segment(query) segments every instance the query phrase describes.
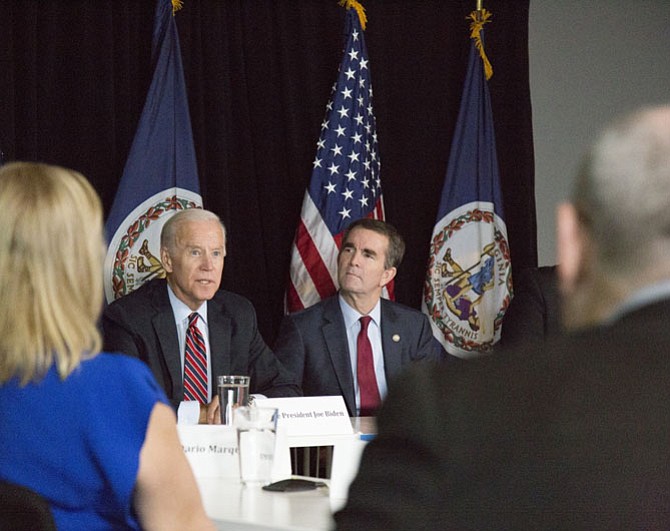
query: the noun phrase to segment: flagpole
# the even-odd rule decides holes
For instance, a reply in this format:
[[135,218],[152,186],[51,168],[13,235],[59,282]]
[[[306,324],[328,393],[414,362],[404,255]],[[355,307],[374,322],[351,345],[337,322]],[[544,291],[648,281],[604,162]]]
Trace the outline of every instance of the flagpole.
[[477,11],[481,11],[483,7],[483,1],[481,0],[477,0]]

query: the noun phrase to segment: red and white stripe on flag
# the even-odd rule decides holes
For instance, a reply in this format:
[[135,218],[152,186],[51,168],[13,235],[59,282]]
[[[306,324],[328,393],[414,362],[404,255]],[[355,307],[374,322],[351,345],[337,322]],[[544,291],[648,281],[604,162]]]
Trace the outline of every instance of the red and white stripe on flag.
[[[306,192],[291,254],[290,275],[286,293],[286,311],[289,313],[306,308],[336,293],[338,289],[337,274],[337,259],[342,240],[343,232],[332,236],[310,196]],[[383,199],[380,195],[374,208],[367,217],[384,220],[385,218]],[[393,281],[384,288],[383,296],[393,299]]]

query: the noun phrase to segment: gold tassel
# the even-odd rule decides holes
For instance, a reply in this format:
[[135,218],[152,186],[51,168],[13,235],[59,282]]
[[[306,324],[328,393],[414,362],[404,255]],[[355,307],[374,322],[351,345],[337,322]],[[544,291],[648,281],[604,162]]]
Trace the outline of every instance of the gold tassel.
[[173,11],[173,16],[178,10],[182,9],[183,5],[183,1],[181,0],[171,0]]
[[493,71],[492,66],[486,55],[480,33],[484,25],[489,22],[492,15],[493,14],[485,9],[474,11],[466,18],[471,20],[470,27],[470,38],[475,39],[475,45],[484,64],[484,70],[487,81],[492,77]]
[[344,6],[347,9],[351,8],[355,9],[359,17],[360,24],[362,29],[364,30],[366,29],[367,17],[365,13],[364,7],[356,0],[340,0],[339,3],[340,6]]

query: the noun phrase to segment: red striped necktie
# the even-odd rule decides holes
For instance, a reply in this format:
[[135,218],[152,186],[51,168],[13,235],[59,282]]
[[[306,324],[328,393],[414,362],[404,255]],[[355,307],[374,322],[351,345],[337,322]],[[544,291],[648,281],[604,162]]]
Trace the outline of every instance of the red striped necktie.
[[360,318],[361,325],[361,329],[357,338],[357,377],[360,393],[360,416],[374,416],[381,402],[381,400],[374,369],[374,365],[372,351],[372,347],[368,337],[368,326],[371,320],[371,316],[364,316]]
[[195,312],[189,315],[189,324],[186,334],[186,341],[184,363],[184,376],[183,380],[184,394],[184,400],[194,400],[204,404],[208,404],[208,391],[207,361],[205,344],[203,336],[197,326],[199,314]]

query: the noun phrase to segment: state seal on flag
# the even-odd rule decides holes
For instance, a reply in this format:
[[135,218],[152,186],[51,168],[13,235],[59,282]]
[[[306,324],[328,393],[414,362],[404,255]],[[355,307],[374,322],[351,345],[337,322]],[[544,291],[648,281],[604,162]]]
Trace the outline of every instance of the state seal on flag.
[[104,285],[107,304],[135,290],[145,282],[154,278],[165,278],[165,272],[160,261],[160,234],[164,223],[172,215],[178,211],[190,208],[202,208],[202,201],[199,194],[180,188],[170,188],[153,195],[134,208],[118,227],[109,244],[104,264]]
[[434,333],[449,352],[460,357],[472,357],[489,350],[500,337],[503,316],[510,302],[511,286],[511,262],[505,223],[495,212],[493,204],[485,202],[474,202],[463,205],[447,214],[436,227],[433,233],[430,256],[424,288],[424,305],[430,318]]

